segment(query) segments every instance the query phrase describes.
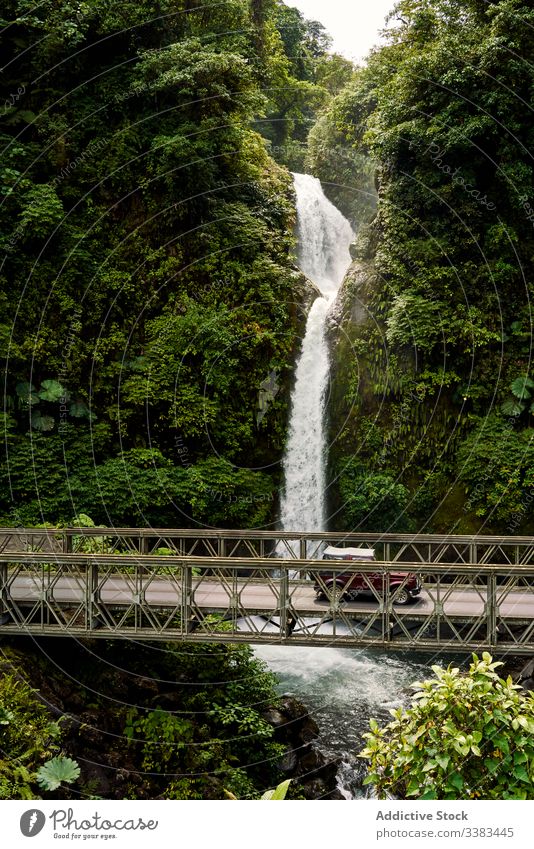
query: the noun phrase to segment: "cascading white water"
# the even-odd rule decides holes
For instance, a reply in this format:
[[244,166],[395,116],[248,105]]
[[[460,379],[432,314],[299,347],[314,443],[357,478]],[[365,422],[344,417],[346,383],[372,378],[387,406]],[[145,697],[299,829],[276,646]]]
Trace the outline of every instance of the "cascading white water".
[[298,255],[299,266],[304,274],[314,282],[326,298],[335,296],[351,262],[349,247],[354,238],[354,233],[349,222],[324,194],[320,181],[311,175],[293,174],[296,194]]
[[301,353],[297,364],[295,385],[292,398],[288,440],[284,460],[284,491],[282,496],[280,521],[282,530],[311,532],[325,530],[325,401],[329,370],[329,360],[326,336],[326,322],[329,308],[351,262],[349,247],[354,237],[351,226],[338,209],[326,198],[319,180],[309,175],[295,174],[294,181],[297,199],[297,229],[299,266],[304,274],[314,282],[324,296],[316,299],[309,313]]
[[[310,176],[295,174],[294,178],[297,197],[299,264],[301,269],[318,287],[324,296],[315,300],[310,312],[296,372],[288,441],[284,461],[285,489],[281,504],[281,524],[284,531],[321,531],[325,529],[325,403],[329,369],[326,324],[329,309],[350,263],[349,246],[353,238],[350,224],[327,199],[318,180]],[[279,677],[281,693],[291,690],[309,706],[321,727],[320,743],[324,752],[343,761],[337,777],[341,791],[346,798],[362,796],[363,762],[355,756],[363,745],[362,733],[367,730],[369,716],[389,721],[388,709],[406,699],[405,689],[410,682],[425,677],[426,669],[423,658],[419,664],[413,656],[410,660],[357,650],[295,646],[256,646],[256,652]],[[287,556],[287,549],[280,546],[278,554]],[[320,626],[324,633],[327,623]]]

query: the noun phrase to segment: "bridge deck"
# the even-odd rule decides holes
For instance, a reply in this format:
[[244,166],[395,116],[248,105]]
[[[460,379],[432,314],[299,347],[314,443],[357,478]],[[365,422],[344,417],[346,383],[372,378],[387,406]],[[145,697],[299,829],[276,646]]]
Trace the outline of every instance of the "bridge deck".
[[[138,553],[96,554],[45,551],[5,551],[0,556],[0,635],[25,634],[85,638],[239,642],[380,647],[395,650],[419,650],[490,651],[497,653],[531,654],[534,650],[534,562],[468,563],[384,561],[367,564],[315,560],[225,556],[158,555]],[[371,598],[332,598],[329,602],[316,600],[313,585],[320,571],[356,573],[365,577]],[[424,588],[420,597],[408,606],[397,605],[391,575],[415,572]]]

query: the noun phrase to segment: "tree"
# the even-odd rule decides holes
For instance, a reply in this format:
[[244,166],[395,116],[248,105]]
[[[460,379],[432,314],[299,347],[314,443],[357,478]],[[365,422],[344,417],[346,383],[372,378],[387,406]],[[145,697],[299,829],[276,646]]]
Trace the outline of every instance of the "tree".
[[[373,415],[375,429],[386,439],[397,407],[405,409],[403,443],[389,469],[398,477],[410,466],[406,479],[414,492],[432,469],[444,476],[441,503],[426,530],[448,530],[459,517],[464,531],[477,533],[482,524],[479,510],[462,512],[462,493],[455,478],[460,447],[468,434],[495,407],[507,416],[521,411],[525,393],[510,399],[509,388],[519,375],[528,375],[531,361],[532,264],[534,237],[532,202],[532,124],[524,110],[533,86],[534,8],[523,0],[401,0],[393,13],[399,24],[389,30],[386,45],[373,51],[347,88],[331,102],[310,134],[309,161],[318,177],[336,184],[327,191],[351,218],[366,214],[359,201],[362,171],[358,161],[374,161],[379,204],[374,219],[360,231],[354,253],[360,264],[348,280],[355,283],[347,297],[343,332],[358,352],[359,391],[356,401],[341,379],[334,380],[333,397],[346,397],[332,421],[332,438],[350,415],[350,429],[343,445],[332,440],[335,466],[359,452],[365,441],[366,417]],[[509,509],[484,515],[485,532],[506,533]],[[383,375],[393,361],[397,366],[393,390],[385,394]],[[409,402],[415,384],[425,396],[425,405]],[[527,428],[530,416],[521,414],[516,429]],[[340,375],[345,367],[339,356]]]
[[343,502],[343,512],[345,527],[350,530],[381,532],[387,531],[400,533],[412,530],[406,512],[410,494],[404,484],[397,482],[388,472],[370,472],[358,464],[348,464],[341,472],[339,482],[340,491]]
[[[184,5],[173,0],[75,3],[46,0],[32,11],[24,0],[6,0],[1,15],[5,31],[5,103],[0,113],[0,310],[0,343],[5,372],[5,454],[2,458],[0,514],[25,522],[66,520],[76,512],[89,512],[98,522],[148,514],[165,521],[184,521],[171,504],[186,469],[176,447],[188,445],[188,466],[220,454],[240,467],[274,467],[286,430],[290,371],[298,327],[293,254],[294,201],[290,174],[275,164],[260,133],[270,87],[261,69],[266,65],[258,51],[266,49],[270,67],[286,67],[286,58],[274,21],[274,0],[233,0],[217,5],[204,0]],[[281,374],[280,391],[259,428],[254,425],[260,385],[273,370]],[[153,449],[161,455],[154,468],[139,461],[139,452]],[[269,514],[274,501],[257,502]],[[47,85],[29,85],[39,77]],[[99,498],[99,484],[109,503]]]
[[322,24],[317,21],[305,19],[300,11],[278,0],[274,12],[273,23],[275,30],[271,37],[273,55],[266,64],[267,87],[269,91],[268,121],[263,132],[274,142],[273,156],[292,170],[305,170],[304,158],[309,131],[315,122],[320,111],[328,102],[351,78],[354,68],[350,61],[336,54],[330,54],[331,39]]
[[435,678],[412,685],[416,691],[411,708],[391,710],[394,720],[381,729],[375,720],[370,721],[371,731],[364,735],[368,743],[359,756],[370,762],[370,772],[364,782],[374,786],[379,797],[385,799],[388,793],[402,798],[439,799],[534,799],[534,694],[525,692],[509,678],[503,680],[494,670],[503,663],[493,661],[487,652],[479,659],[475,653],[468,674],[462,674],[458,668],[433,666]]

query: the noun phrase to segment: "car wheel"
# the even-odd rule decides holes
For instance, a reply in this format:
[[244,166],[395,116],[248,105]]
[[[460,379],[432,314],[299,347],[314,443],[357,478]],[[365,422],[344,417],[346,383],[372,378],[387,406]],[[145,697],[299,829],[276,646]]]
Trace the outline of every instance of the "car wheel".
[[344,591],[344,584],[340,584],[336,583],[330,589],[330,596],[332,603],[336,602],[338,603],[343,600],[347,600],[347,595]]
[[406,605],[410,603],[411,597],[409,593],[405,588],[400,588],[402,589],[398,589],[394,595],[393,602],[400,605]]

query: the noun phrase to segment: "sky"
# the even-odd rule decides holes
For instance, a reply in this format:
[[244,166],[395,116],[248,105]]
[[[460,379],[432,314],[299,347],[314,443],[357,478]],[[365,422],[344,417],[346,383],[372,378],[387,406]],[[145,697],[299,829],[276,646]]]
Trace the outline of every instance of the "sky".
[[383,27],[385,17],[395,4],[395,0],[285,0],[286,5],[297,7],[306,18],[318,20],[322,23],[333,38],[333,50],[340,53],[353,60],[360,61],[364,58],[372,46],[379,42],[378,31]]

